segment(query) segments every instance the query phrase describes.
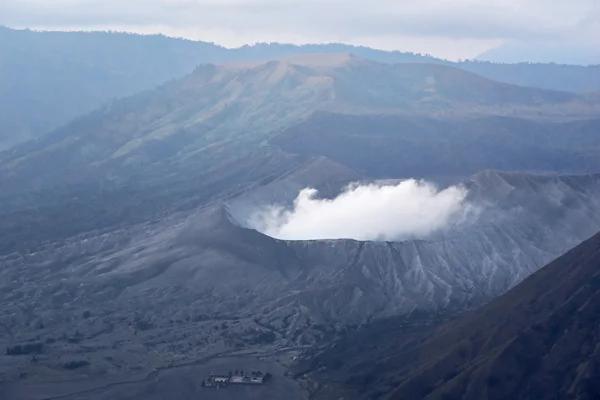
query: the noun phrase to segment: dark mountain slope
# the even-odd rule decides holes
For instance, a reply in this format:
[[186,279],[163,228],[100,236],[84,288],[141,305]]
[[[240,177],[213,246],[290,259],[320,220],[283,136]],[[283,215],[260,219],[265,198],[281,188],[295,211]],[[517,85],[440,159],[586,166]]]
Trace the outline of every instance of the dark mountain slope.
[[[525,280],[514,289],[477,310],[429,330],[412,331],[392,320],[387,322],[389,329],[382,323],[348,338],[316,357],[313,367],[323,370],[316,375],[324,382],[346,378],[345,384],[359,393],[358,398],[423,399],[583,399],[597,399],[600,395],[600,354],[598,348],[600,341],[600,233],[559,258]],[[361,346],[357,348],[349,345],[360,341]]]
[[[3,229],[0,235],[0,253],[30,251],[53,242],[60,242],[70,237],[91,232],[95,234],[142,223],[162,220],[174,214],[192,212],[198,207],[213,203],[275,180],[282,179],[298,170],[308,169],[316,171],[336,165],[319,159],[288,155],[275,149],[262,149],[240,155],[234,160],[226,160],[218,165],[218,173],[210,169],[176,173],[158,181],[136,180],[136,175],[127,177],[127,185],[108,181],[95,182],[95,175],[86,175],[89,181],[58,187],[48,187],[44,189],[11,196],[0,196],[0,215],[3,221]],[[358,176],[340,167],[322,175],[332,181],[348,182]],[[313,172],[308,176],[314,176],[318,172]],[[100,175],[99,180],[106,178]]]
[[558,172],[594,172],[600,170],[600,137],[596,134],[600,128],[600,119],[564,122],[544,121],[506,116],[484,116],[473,118],[434,118],[422,116],[376,115],[348,115],[332,113],[316,113],[308,119],[288,129],[272,139],[271,143],[290,153],[313,156],[318,155],[327,157],[372,177],[420,177],[437,178],[466,176],[488,168],[509,170]]

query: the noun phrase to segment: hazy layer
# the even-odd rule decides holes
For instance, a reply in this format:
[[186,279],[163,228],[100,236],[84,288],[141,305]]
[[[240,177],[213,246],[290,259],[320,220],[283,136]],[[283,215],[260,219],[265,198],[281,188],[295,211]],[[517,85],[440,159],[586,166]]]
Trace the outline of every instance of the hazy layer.
[[395,185],[350,185],[335,199],[318,199],[316,189],[307,188],[301,191],[290,209],[279,205],[271,205],[263,207],[252,214],[249,221],[250,226],[272,237],[289,240],[334,239],[346,238],[360,240],[382,240],[391,241],[418,238],[425,238],[464,217],[472,206],[465,202],[467,191],[463,187],[455,186],[439,191],[432,183],[410,179]]

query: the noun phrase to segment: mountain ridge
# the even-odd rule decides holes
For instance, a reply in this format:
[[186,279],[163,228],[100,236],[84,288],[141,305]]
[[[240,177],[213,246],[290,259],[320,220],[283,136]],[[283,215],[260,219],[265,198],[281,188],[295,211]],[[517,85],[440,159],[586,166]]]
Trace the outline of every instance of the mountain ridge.
[[[399,114],[417,115],[438,114],[444,117],[509,113],[515,116],[532,114],[553,116],[557,114],[585,117],[596,113],[600,105],[585,96],[498,83],[452,67],[414,64],[384,64],[346,54],[324,56],[305,55],[297,59],[260,63],[250,67],[205,65],[196,68],[192,74],[150,91],[128,98],[116,101],[41,138],[0,153],[0,169],[7,187],[15,179],[19,179],[19,187],[27,187],[22,175],[39,178],[43,173],[55,175],[48,182],[76,180],[86,176],[82,173],[101,174],[118,169],[121,176],[126,171],[148,171],[201,162],[196,168],[203,167],[219,153],[218,160],[257,145],[274,135],[310,118],[317,111],[372,115]],[[56,164],[52,171],[39,166]]]
[[335,44],[299,46],[274,44],[262,44],[234,49],[226,49],[213,44],[165,37],[160,35],[147,36],[130,34],[99,32],[39,32],[1,28],[0,33],[0,51],[7,55],[0,64],[0,121],[0,148],[4,148],[51,131],[115,98],[127,96],[156,86],[189,73],[199,64],[276,59],[296,54],[349,52],[383,62],[424,62],[455,66],[500,81],[521,85],[580,92],[600,89],[600,67],[582,67],[547,65],[506,65],[472,62],[452,63],[427,56],[409,53],[379,51],[362,47]]

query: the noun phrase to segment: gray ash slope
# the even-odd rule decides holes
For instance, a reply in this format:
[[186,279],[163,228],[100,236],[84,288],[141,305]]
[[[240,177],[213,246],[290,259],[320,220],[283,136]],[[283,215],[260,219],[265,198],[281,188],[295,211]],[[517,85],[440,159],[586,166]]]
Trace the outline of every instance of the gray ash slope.
[[574,176],[539,176],[517,173],[485,171],[464,182],[469,191],[467,201],[481,209],[477,215],[430,240],[412,240],[400,242],[384,242],[344,240],[290,241],[285,242],[307,270],[306,283],[315,285],[315,290],[302,291],[298,296],[316,320],[333,322],[340,321],[362,322],[375,316],[406,314],[416,309],[430,311],[447,308],[463,308],[493,298],[519,282],[541,266],[592,235],[600,225],[599,211],[600,175]]
[[521,399],[568,399],[591,400],[600,398],[599,319],[599,298],[600,234],[596,235],[553,261],[526,279],[510,291],[478,309],[465,313],[442,324],[409,323],[399,318],[390,318],[374,323],[348,335],[333,345],[325,346],[297,371],[306,378],[319,381],[312,399],[374,399],[429,400],[462,399],[466,400]]
[[[431,312],[462,309],[480,304],[506,291],[553,258],[586,239],[600,228],[600,175],[562,176],[544,176],[486,171],[464,183],[470,188],[470,200],[487,205],[474,222],[445,233],[445,238],[399,242],[360,242],[352,240],[280,241],[237,225],[226,207],[215,205],[181,221],[136,232],[133,228],[123,234],[127,239],[120,243],[118,234],[93,236],[38,254],[3,257],[0,284],[4,324],[9,326],[12,338],[59,337],[77,331],[86,338],[87,349],[118,341],[126,353],[140,345],[149,346],[165,360],[178,357],[189,358],[238,346],[281,346],[313,343],[343,326],[357,324],[388,315],[407,315],[416,310]],[[85,310],[92,310],[94,318],[78,319]],[[219,327],[227,321],[226,335]]]

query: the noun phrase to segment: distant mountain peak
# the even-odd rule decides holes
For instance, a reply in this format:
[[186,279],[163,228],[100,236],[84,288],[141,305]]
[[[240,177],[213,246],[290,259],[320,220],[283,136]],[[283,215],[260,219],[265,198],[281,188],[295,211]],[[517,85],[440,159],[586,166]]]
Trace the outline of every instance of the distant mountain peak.
[[476,57],[477,60],[501,63],[553,63],[565,65],[595,65],[600,64],[600,47],[576,43],[551,43],[535,41],[531,42],[508,42],[485,52]]
[[377,62],[349,53],[311,53],[307,54],[301,54],[266,60],[257,60],[237,62],[227,63],[222,67],[232,70],[240,70],[258,68],[269,66],[276,66],[280,68],[283,66],[296,66],[312,68],[339,68],[356,63],[367,63],[378,64]]
[[318,68],[319,67],[324,67],[337,68],[345,66],[351,63],[376,63],[350,53],[317,54],[315,53],[312,54],[298,55],[284,59],[283,61],[293,65]]

